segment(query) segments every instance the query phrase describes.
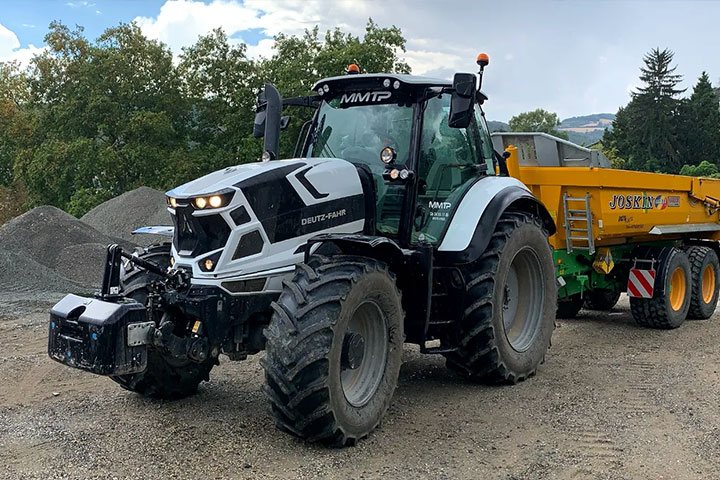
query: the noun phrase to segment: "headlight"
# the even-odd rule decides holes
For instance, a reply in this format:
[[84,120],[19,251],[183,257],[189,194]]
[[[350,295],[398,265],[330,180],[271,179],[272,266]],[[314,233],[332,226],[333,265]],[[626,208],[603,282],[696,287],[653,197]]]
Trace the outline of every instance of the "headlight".
[[218,195],[214,195],[210,197],[209,198],[209,202],[208,200],[209,205],[213,208],[217,208],[223,205],[222,197]]
[[195,197],[192,202],[196,209],[220,208],[229,205],[235,192],[234,190],[226,190],[228,191],[223,191],[213,194],[201,197]]
[[177,206],[177,199],[173,197],[168,197],[168,202],[171,208],[176,208]]

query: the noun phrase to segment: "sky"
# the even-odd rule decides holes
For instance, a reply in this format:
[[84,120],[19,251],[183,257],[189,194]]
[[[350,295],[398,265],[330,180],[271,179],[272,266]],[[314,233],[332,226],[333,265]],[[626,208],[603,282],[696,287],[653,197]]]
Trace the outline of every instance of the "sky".
[[272,37],[278,33],[297,35],[317,24],[322,31],[336,27],[361,36],[369,16],[381,26],[397,25],[406,39],[407,51],[401,54],[417,74],[450,78],[455,71],[476,72],[475,58],[481,50],[491,56],[482,88],[491,99],[484,105],[489,119],[506,121],[513,115],[540,107],[557,113],[561,118],[614,111],[629,101],[629,93],[639,85],[638,77],[643,55],[656,47],[673,49],[678,73],[684,75],[683,86],[690,90],[703,70],[708,72],[714,85],[720,85],[720,0],[682,1],[599,0],[549,1],[475,0],[471,1],[379,0],[327,1],[293,0],[0,0],[0,61],[15,60],[27,65],[32,55],[42,51],[49,23],[54,20],[84,27],[87,37],[94,39],[110,26],[135,21],[148,37],[162,41],[176,54],[215,27],[222,27],[233,41],[246,43],[251,56],[272,56]]

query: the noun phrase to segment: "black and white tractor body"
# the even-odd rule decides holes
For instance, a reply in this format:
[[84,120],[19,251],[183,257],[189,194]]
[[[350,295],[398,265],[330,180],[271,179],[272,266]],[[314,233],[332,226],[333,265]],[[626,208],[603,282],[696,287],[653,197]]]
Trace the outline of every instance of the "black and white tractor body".
[[[364,193],[357,168],[347,161],[330,158],[312,158],[253,163],[226,168],[171,190],[167,194],[176,206],[168,206],[174,225],[172,255],[174,268],[184,268],[192,271],[192,284],[217,286],[232,294],[241,293],[238,285],[248,285],[247,280],[267,280],[260,290],[280,291],[280,281],[304,258],[306,242],[318,233],[361,233],[365,225]],[[201,209],[197,207],[196,198],[208,198],[219,193],[228,199],[219,209],[208,205]]]

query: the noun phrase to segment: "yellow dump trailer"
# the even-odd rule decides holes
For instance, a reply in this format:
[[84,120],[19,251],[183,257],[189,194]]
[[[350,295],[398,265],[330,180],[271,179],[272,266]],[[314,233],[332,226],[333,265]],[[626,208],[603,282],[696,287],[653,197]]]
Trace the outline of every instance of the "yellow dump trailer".
[[[522,181],[546,207],[556,222],[557,232],[549,240],[555,251],[559,290],[558,317],[575,316],[582,307],[605,310],[613,307],[622,292],[627,291],[635,320],[641,325],[663,328],[676,328],[687,318],[710,318],[718,302],[720,266],[718,261],[720,233],[720,180],[612,169],[603,167],[608,161],[585,155],[589,151],[552,137],[535,134],[505,134],[504,142],[515,140],[520,146],[502,145],[510,155],[507,159],[508,174]],[[538,138],[553,147],[545,148],[538,142]],[[540,158],[541,146],[547,155]]]

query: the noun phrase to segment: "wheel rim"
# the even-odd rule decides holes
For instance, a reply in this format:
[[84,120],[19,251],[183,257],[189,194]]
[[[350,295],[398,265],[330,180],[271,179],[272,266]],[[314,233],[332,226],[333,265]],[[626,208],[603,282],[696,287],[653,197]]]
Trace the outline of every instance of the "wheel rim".
[[541,263],[534,251],[529,248],[524,248],[517,252],[511,263],[504,289],[503,309],[502,311],[503,325],[508,342],[514,350],[521,352],[526,351],[534,342],[539,332],[544,312],[544,304],[545,288],[542,278]]
[[351,318],[344,336],[341,357],[341,382],[344,394],[348,402],[355,407],[361,407],[370,401],[381,383],[386,365],[388,344],[387,320],[381,308],[374,301],[366,300],[356,308]]
[[670,306],[675,311],[679,311],[682,307],[685,300],[686,292],[686,288],[685,281],[686,283],[685,273],[682,267],[677,267],[673,272],[671,276],[670,287]]
[[709,264],[705,268],[702,275],[702,294],[704,303],[709,304],[712,300],[714,295],[715,289],[715,273],[713,265]]

